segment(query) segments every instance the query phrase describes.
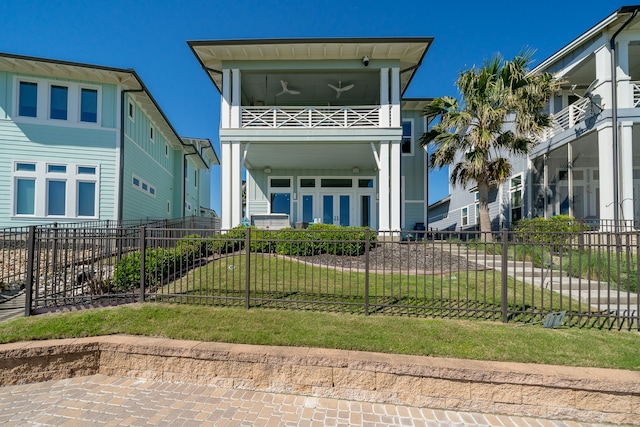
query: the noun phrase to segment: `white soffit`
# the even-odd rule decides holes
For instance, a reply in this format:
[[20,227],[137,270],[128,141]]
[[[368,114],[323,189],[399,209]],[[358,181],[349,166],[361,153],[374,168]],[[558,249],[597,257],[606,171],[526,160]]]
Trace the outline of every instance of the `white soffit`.
[[317,39],[275,39],[192,41],[188,42],[192,50],[213,81],[217,88],[221,90],[221,72],[224,61],[241,61],[245,60],[266,61],[289,60],[360,60],[365,56],[369,56],[370,60],[383,59],[399,60],[401,71],[405,71],[402,76],[402,92],[406,89],[417,67],[421,64],[422,60],[433,40],[429,37],[414,38],[375,38]]

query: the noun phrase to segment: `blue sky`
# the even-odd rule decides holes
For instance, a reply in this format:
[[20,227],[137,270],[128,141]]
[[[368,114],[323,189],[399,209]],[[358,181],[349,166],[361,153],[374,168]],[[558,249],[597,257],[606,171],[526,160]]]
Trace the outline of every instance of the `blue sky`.
[[[548,1],[431,1],[427,0],[399,1],[300,0],[291,2],[281,0],[181,1],[156,0],[64,1],[43,1],[11,0],[0,2],[0,51],[108,66],[136,69],[178,132],[184,136],[210,138],[218,151],[219,95],[186,44],[186,40],[251,38],[429,36],[436,38],[405,96],[410,97],[457,96],[454,84],[460,70],[480,64],[497,51],[509,59],[524,47],[536,48],[535,60],[541,61],[623,5],[634,4],[618,0]],[[447,195],[446,175],[441,172],[429,175],[429,203]],[[219,167],[212,174],[212,207],[219,211]]]

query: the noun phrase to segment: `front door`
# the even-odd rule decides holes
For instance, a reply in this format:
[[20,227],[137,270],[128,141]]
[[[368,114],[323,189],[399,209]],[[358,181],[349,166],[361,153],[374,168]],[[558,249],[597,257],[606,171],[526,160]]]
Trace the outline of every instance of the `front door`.
[[351,199],[350,195],[344,195],[324,194],[322,197],[322,219],[324,224],[332,224],[344,226],[350,226],[350,221]]

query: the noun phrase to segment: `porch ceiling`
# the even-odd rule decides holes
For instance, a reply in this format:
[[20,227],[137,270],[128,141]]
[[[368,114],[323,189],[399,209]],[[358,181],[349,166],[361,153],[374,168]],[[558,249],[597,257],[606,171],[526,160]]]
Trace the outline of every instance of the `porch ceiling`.
[[431,37],[418,37],[392,38],[369,38],[265,39],[188,41],[189,46],[220,92],[222,85],[222,77],[220,73],[225,61],[238,61],[249,60],[270,61],[295,60],[302,61],[325,60],[360,60],[367,55],[372,62],[378,59],[400,60],[401,76],[401,93],[405,91],[433,40]]
[[257,143],[251,143],[247,151],[245,167],[255,169],[261,169],[267,167],[274,169],[351,169],[355,167],[362,169],[373,169],[377,166],[370,143],[352,143],[342,142],[317,144],[313,143],[296,144],[283,142],[263,144]]

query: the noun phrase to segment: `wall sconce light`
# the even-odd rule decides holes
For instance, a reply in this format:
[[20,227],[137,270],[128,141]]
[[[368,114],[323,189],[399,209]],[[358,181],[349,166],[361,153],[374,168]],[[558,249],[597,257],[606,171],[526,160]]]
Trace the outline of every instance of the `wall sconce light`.
[[353,167],[352,172],[354,174],[358,174],[360,171],[361,170],[357,167]]
[[264,168],[264,173],[266,174],[270,174],[271,172],[271,168],[267,166],[267,167]]

